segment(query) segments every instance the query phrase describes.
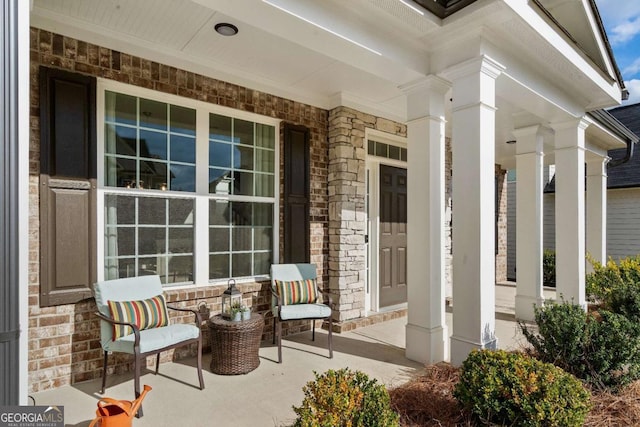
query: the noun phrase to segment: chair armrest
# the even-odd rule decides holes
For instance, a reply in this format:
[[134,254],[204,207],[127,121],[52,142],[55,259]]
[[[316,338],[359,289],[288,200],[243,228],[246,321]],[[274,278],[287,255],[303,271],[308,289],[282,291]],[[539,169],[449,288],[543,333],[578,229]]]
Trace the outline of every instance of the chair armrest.
[[133,329],[135,337],[134,344],[134,348],[139,348],[140,336],[140,332],[139,327],[135,324],[127,322],[122,322],[116,321],[109,317],[105,316],[98,312],[95,312],[96,316],[101,319],[113,325],[125,325],[130,327]]
[[180,308],[172,306],[167,305],[167,308],[172,310],[184,312],[190,312],[194,314],[195,316],[195,321],[197,326],[200,327],[202,320],[199,311],[193,309],[185,308]]
[[95,312],[96,316],[105,321],[111,324],[124,325],[132,327],[133,329],[137,329],[139,330],[138,326],[132,323],[126,322],[121,322],[117,321],[98,312]]
[[272,296],[276,298],[278,310],[278,316],[281,311],[282,304],[282,300],[279,294],[274,290],[272,286],[269,286],[269,290]]

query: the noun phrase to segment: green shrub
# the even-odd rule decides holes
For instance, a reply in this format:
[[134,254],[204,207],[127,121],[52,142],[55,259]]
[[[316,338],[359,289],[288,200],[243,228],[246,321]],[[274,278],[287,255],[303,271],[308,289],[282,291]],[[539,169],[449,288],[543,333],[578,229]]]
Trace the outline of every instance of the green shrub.
[[359,371],[352,371],[345,368],[337,371],[329,370],[320,376],[314,372],[315,380],[307,383],[303,388],[304,398],[301,406],[293,408],[298,417],[294,426],[300,427],[394,427],[399,425],[399,416],[391,409],[389,395],[385,387],[374,379],[369,379],[367,375]]
[[474,350],[462,364],[459,382],[456,386],[454,394],[461,404],[468,410],[482,423],[528,427],[539,426],[582,426],[590,407],[590,395],[578,379],[552,364],[545,363],[520,353],[508,353],[504,351],[480,351]]
[[594,272],[587,275],[586,280],[586,291],[590,300],[600,303],[602,308],[622,315],[635,322],[640,322],[640,256],[624,258],[617,264],[611,259],[604,265],[589,259],[593,266]]
[[586,313],[581,306],[564,302],[560,304],[549,303],[544,307],[535,309],[535,318],[538,329],[536,334],[523,324],[520,325],[524,335],[534,349],[538,358],[545,362],[551,363],[580,378],[597,389],[615,389],[640,377],[640,325],[621,315],[604,310],[594,313]]
[[551,363],[575,375],[579,378],[585,378],[587,370],[585,360],[586,360],[587,318],[584,309],[579,305],[566,303],[558,304],[548,301],[544,307],[534,307],[535,319],[538,329],[537,334],[531,331],[526,324],[520,324],[524,336],[533,347],[539,359],[545,362]]
[[546,249],[543,253],[543,282],[545,286],[556,287],[556,255],[554,251]]

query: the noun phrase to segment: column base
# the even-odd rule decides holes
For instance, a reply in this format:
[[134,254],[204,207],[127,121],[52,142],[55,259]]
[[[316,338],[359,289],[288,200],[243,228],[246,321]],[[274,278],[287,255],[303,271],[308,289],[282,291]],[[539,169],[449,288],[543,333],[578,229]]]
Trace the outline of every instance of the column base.
[[440,326],[430,329],[412,324],[406,324],[406,351],[405,353],[407,358],[424,364],[434,364],[448,359],[448,348],[447,344],[448,332],[446,325],[441,327]]
[[534,306],[541,307],[544,303],[544,298],[540,298],[531,296],[523,295],[516,295],[515,300],[515,315],[518,320],[531,321],[535,320]]
[[498,338],[494,338],[483,343],[471,341],[465,338],[452,336],[451,339],[451,364],[454,366],[461,366],[464,361],[472,350],[477,349],[486,349],[493,350],[497,349]]

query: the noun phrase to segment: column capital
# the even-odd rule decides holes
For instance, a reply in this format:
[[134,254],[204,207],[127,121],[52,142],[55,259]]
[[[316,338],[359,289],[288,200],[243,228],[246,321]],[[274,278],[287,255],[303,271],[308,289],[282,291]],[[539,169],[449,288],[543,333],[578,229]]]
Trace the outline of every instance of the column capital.
[[451,87],[451,83],[444,79],[435,75],[428,75],[417,79],[399,86],[398,87],[402,92],[408,95],[414,93],[429,92],[442,95],[443,96]]
[[609,163],[611,161],[611,157],[605,154],[606,155],[601,155],[592,151],[587,150],[586,152],[585,150],[585,163],[590,164],[601,164],[605,165]]
[[552,132],[547,128],[539,124],[515,129],[511,132],[516,139],[516,154],[522,154],[535,153],[542,154],[543,150],[544,137],[552,134]]
[[407,122],[424,118],[434,118],[439,121],[444,122],[445,110],[445,95],[451,86],[449,82],[435,75],[429,75],[406,84],[399,87],[406,95],[407,105]]
[[607,177],[607,165],[611,159],[611,157],[605,155],[603,156],[597,154],[590,151],[585,151],[586,175],[589,177]]
[[481,73],[495,79],[505,71],[506,67],[486,55],[481,55],[479,56],[452,66],[442,73],[443,77],[451,81],[466,77],[475,73]]
[[555,132],[575,128],[579,130],[585,130],[593,122],[585,117],[576,118],[561,122],[556,122],[549,124]]
[[581,117],[561,122],[551,123],[551,127],[555,132],[555,148],[556,152],[563,149],[579,149],[584,151],[586,146],[585,135],[585,131],[591,123],[591,121],[585,117]]
[[547,128],[540,124],[533,125],[519,128],[513,130],[512,133],[516,138],[520,138],[525,137],[529,135],[535,135],[539,134],[544,136],[551,134],[551,130]]

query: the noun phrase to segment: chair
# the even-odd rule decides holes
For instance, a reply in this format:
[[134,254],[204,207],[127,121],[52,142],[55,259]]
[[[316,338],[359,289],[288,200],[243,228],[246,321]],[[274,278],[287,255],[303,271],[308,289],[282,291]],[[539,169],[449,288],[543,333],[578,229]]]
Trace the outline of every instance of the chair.
[[[282,347],[281,343],[282,327],[282,321],[313,319],[312,340],[315,341],[315,321],[320,319],[328,321],[328,341],[329,357],[333,358],[332,341],[332,323],[331,296],[326,292],[318,290],[316,280],[316,264],[272,264],[271,271],[272,311],[274,318],[274,343],[277,338],[278,352],[278,363],[282,363]],[[328,296],[328,304],[323,303],[322,295]]]
[[[147,356],[156,354],[156,375],[159,369],[160,353],[166,350],[194,343],[198,344],[197,365],[200,389],[204,389],[202,370],[202,341],[200,314],[195,310],[171,307],[166,305],[159,276],[153,275],[104,281],[95,283],[94,294],[98,311],[97,315],[101,320],[101,345],[104,352],[104,361],[101,394],[105,392],[108,356],[109,352],[120,352],[134,355],[134,390],[136,399],[140,394],[140,372]],[[169,324],[167,309],[195,313],[195,324]],[[142,417],[142,406],[136,416]]]

